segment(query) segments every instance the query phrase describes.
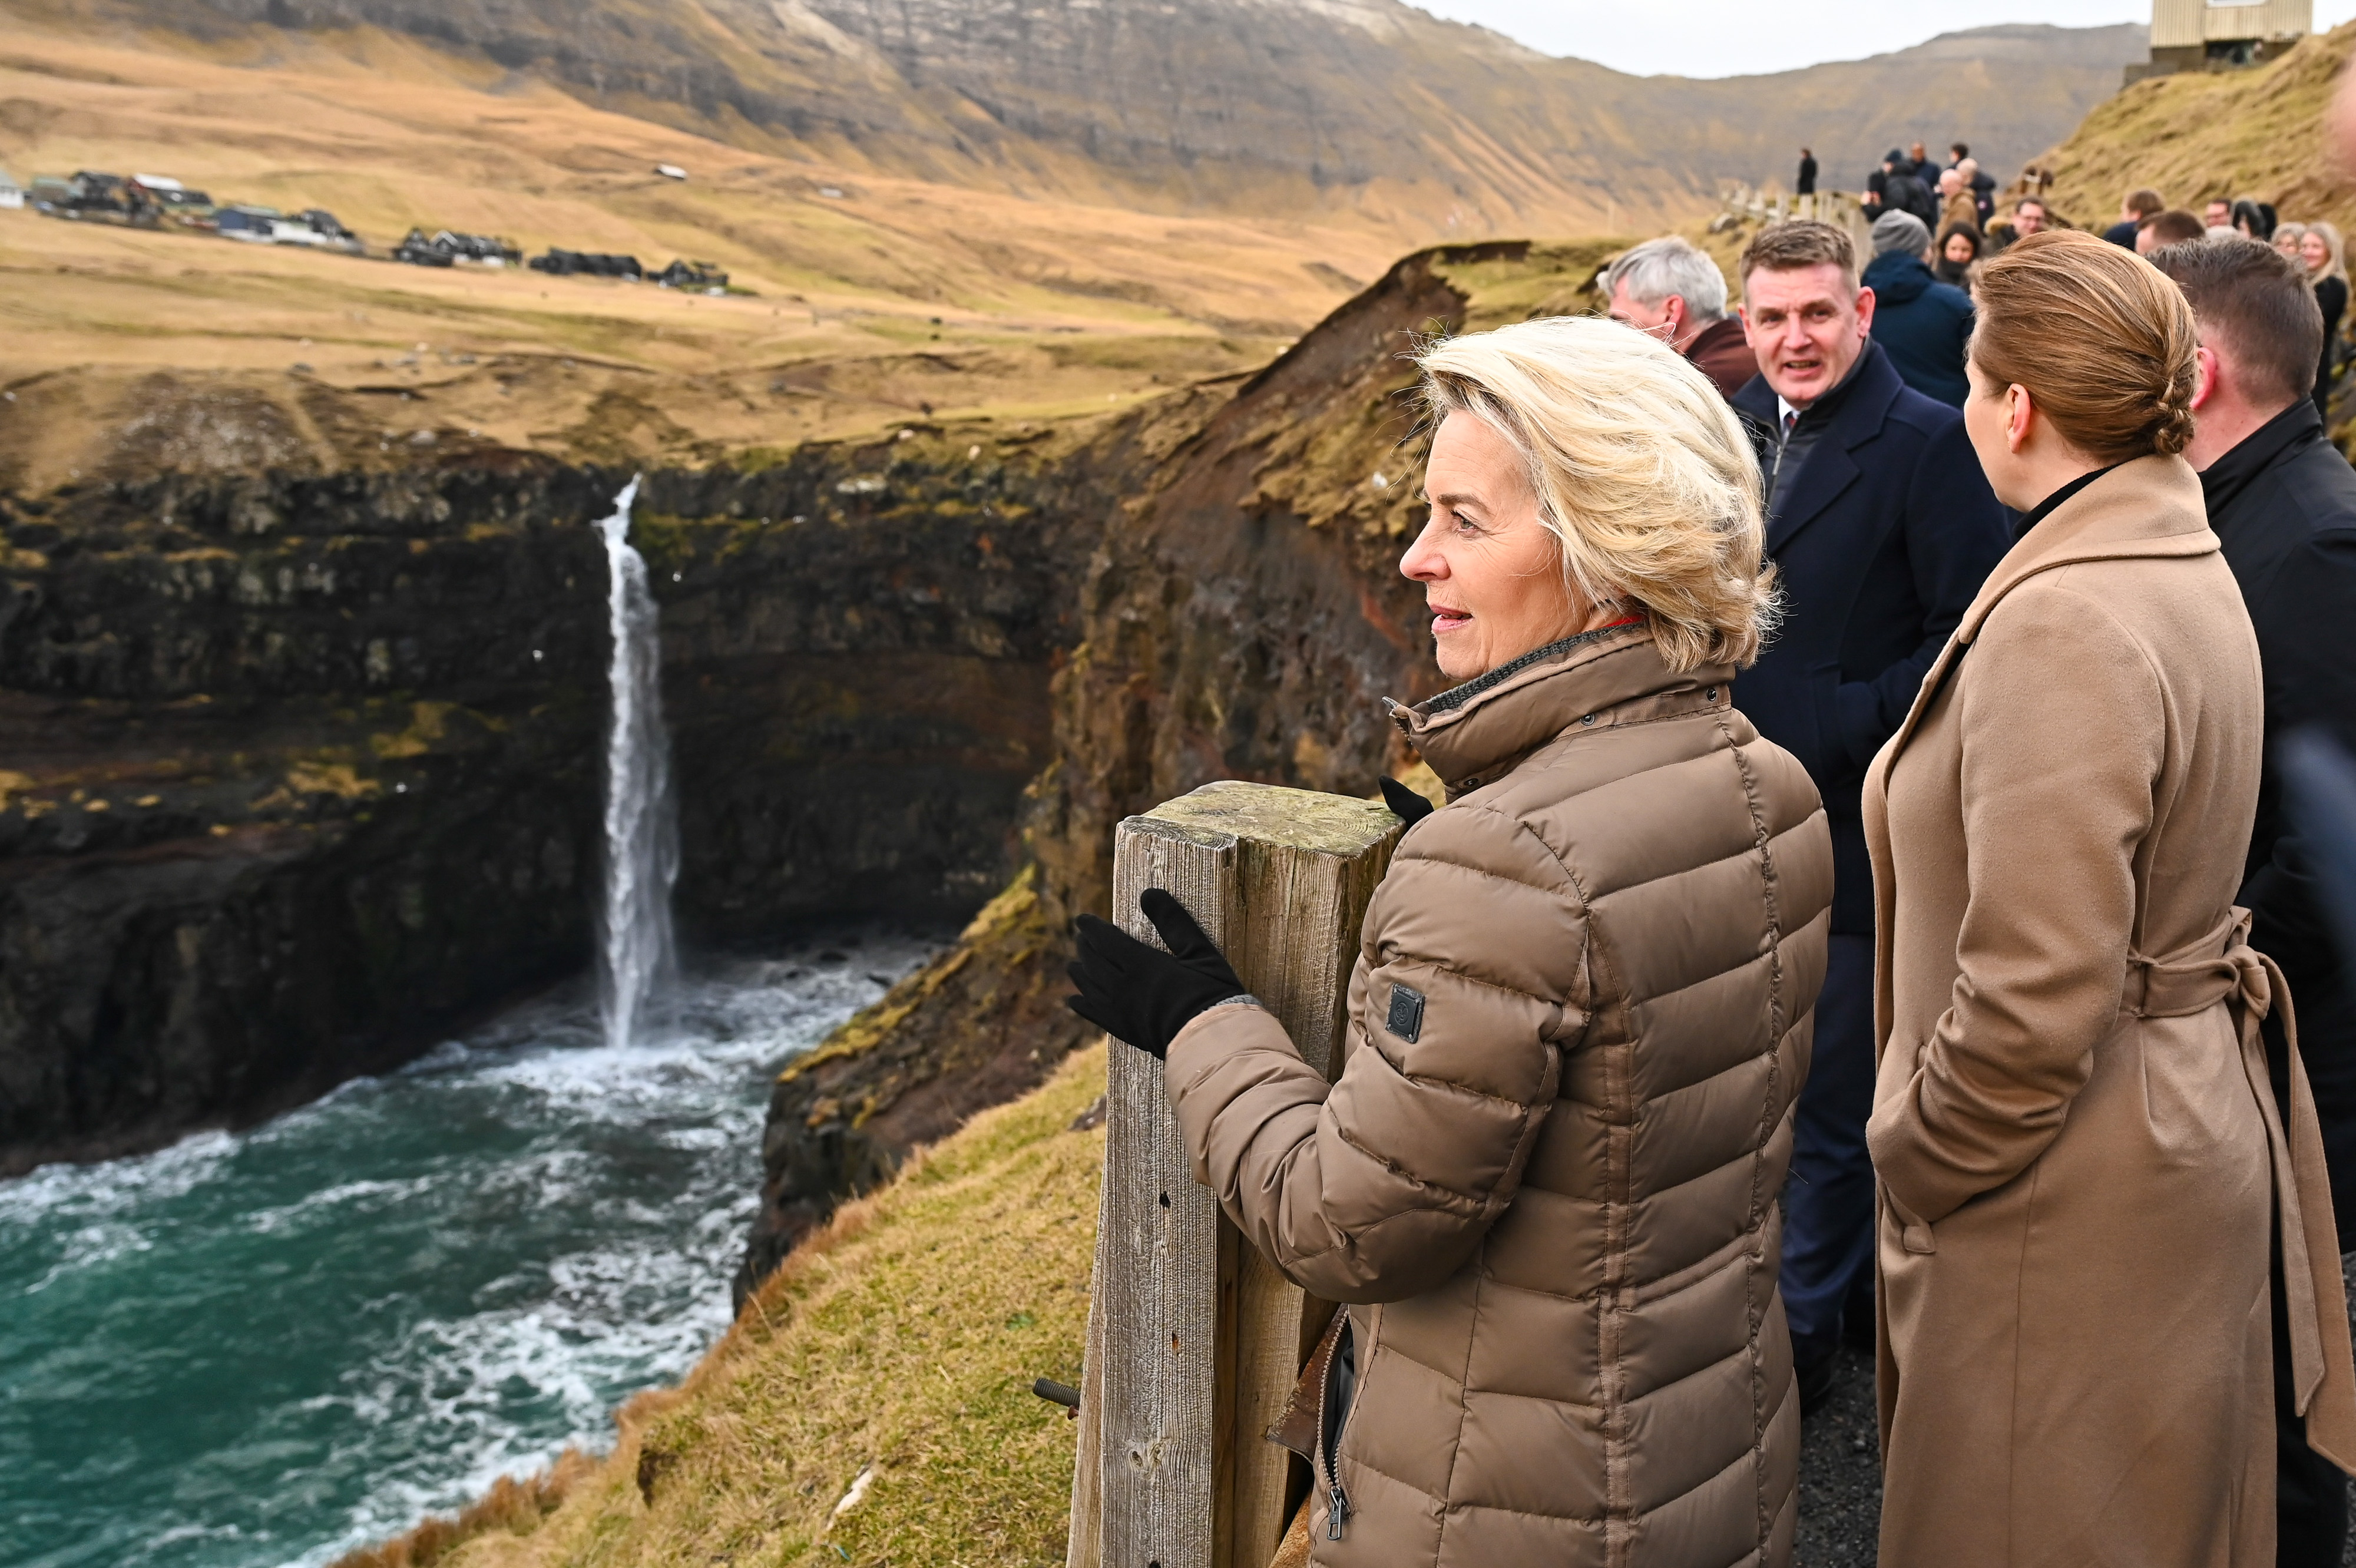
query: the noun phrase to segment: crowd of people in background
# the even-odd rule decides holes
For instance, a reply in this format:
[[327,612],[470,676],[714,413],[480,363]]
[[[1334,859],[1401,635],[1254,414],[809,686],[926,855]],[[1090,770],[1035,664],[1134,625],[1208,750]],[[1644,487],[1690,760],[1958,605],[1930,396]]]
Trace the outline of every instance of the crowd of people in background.
[[[1963,366],[1971,317],[1970,285],[1982,261],[2055,224],[2045,194],[2051,175],[2032,167],[2001,203],[1996,183],[1958,140],[1942,165],[1918,141],[1906,149],[1892,148],[1868,178],[1858,204],[1870,221],[1874,258],[1865,279],[1880,302],[1875,338],[1886,345],[1909,386],[1959,407],[1965,396]],[[2326,328],[2312,396],[2327,417],[2329,395],[2345,353],[2340,335],[2350,298],[2343,235],[2330,221],[2284,219],[2273,205],[2251,196],[2208,198],[2199,211],[2172,206],[2158,188],[2141,186],[2125,194],[2117,218],[2101,234],[2108,242],[2147,256],[2161,247],[2214,235],[2237,235],[2269,244],[2294,263],[2313,287]],[[1813,198],[1819,170],[1812,150],[1803,147],[1797,190]]]
[[[1975,1259],[1953,1221],[1900,1212],[1898,1185],[1970,1198],[2025,1167],[1998,1158],[1999,1133],[2045,1113],[2010,1058],[1975,1062],[1937,1113],[1976,1130],[1913,1130],[1933,1155],[1901,1144],[1885,1052],[1931,1051],[1925,1034],[1876,1040],[1876,940],[1891,963],[1869,879],[1887,846],[1869,852],[1878,750],[1928,717],[1919,693],[1950,678],[2011,563],[2044,534],[2094,527],[2086,486],[2124,506],[2131,471],[2156,487],[2135,504],[2205,513],[2254,625],[2264,672],[2265,761],[2235,916],[2289,978],[2339,1234],[2317,1236],[2314,1257],[2356,1249],[2356,977],[2332,949],[2282,808],[2276,738],[2318,724],[2356,745],[2356,669],[2333,650],[2356,615],[2356,473],[2329,438],[2329,403],[2350,294],[2340,230],[2246,196],[2172,207],[2158,188],[2135,188],[2099,233],[2062,232],[2034,169],[2005,199],[1958,142],[1944,165],[1892,148],[1863,194],[1870,252],[1813,214],[1818,167],[1804,154],[1801,217],[1762,226],[1738,263],[1737,306],[1716,261],[1677,236],[1633,246],[1600,280],[1612,317],[1666,340],[1716,384],[1751,436],[1764,485],[1766,541],[1785,596],[1780,636],[1734,685],[1736,705],[1816,780],[1830,819],[1836,871],[1828,962],[1815,1013],[1813,1063],[1796,1110],[1780,1279],[1804,1410],[1826,1398],[1845,1340],[1879,1346],[1885,1468],[1884,1561],[1956,1564],[2010,1561],[1998,1532],[2076,1520],[2071,1476],[2124,1487],[2102,1518],[2117,1562],[2339,1564],[2349,1532],[2343,1465],[2356,1465],[2356,1409],[2342,1388],[2326,1436],[2303,1314],[2338,1292],[2303,1283],[2278,1239],[2272,1265],[2274,1393],[2251,1383],[2265,1335],[2236,1339],[2244,1301],[2216,1303],[2214,1343],[2194,1347],[2183,1292],[2140,1317],[2123,1297],[2098,1326],[2062,1310],[2032,1323],[2024,1226],[1981,1216],[1990,1252]],[[2098,467],[2056,490],[2034,479],[2040,419],[2094,432],[2124,419],[2136,439],[2073,438]],[[1968,1343],[1994,1347],[2000,1329],[2012,1365],[2041,1365],[2049,1385],[1990,1404],[1974,1396]],[[2276,1532],[2223,1526],[2214,1477],[2238,1466],[2240,1507],[2272,1487]],[[2070,1139],[2102,1140],[2084,1091],[2030,1157],[2059,1172]],[[2125,1132],[2115,1148],[2086,1154],[2125,1192],[2152,1149]],[[2057,1515],[2019,1502],[2020,1476],[2050,1469]],[[1989,650],[1972,659],[1990,714],[2009,700]],[[2254,1402],[2273,1408],[2271,1438],[2224,1434]],[[2049,295],[2032,310],[2004,293],[2033,274]],[[2084,1371],[2122,1346],[2136,1361],[2110,1378]],[[2310,1160],[2304,1200],[2321,1209],[2325,1176]],[[2162,360],[2177,364],[2156,394],[2136,380]],[[2020,891],[2053,880],[2054,866],[2024,864]],[[1944,978],[1928,992],[1922,1028],[1949,997]],[[2268,1035],[2276,1083],[2286,1082],[2282,1040]],[[2276,1213],[2297,1200],[2277,1170]],[[1989,477],[2019,467],[2016,496]]]

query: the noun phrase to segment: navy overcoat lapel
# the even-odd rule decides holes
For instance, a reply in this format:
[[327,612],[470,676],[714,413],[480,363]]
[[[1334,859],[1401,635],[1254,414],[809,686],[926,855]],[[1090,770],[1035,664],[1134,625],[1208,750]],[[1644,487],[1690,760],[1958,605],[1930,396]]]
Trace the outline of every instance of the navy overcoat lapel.
[[[1782,510],[1769,520],[1765,542],[1770,556],[1781,551],[1795,534],[1830,508],[1859,478],[1860,471],[1850,452],[1878,435],[1902,383],[1879,347],[1869,342],[1855,372],[1856,383],[1847,391],[1827,428],[1808,451]],[[1772,432],[1775,422],[1775,394],[1762,376],[1744,388],[1735,402],[1740,410]]]

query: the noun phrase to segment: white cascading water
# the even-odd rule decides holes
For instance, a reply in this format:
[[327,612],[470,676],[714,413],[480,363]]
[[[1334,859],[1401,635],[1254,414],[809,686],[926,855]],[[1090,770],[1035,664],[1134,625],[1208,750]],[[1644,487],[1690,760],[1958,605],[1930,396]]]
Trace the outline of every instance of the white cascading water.
[[600,1015],[607,1045],[628,1046],[648,1016],[656,991],[672,978],[675,956],[669,899],[678,871],[677,827],[670,790],[669,746],[660,709],[659,616],[644,559],[627,542],[631,510],[641,480],[636,476],[616,498],[614,513],[595,524],[605,540],[609,565],[610,684],[611,696],[605,809],[605,868],[600,955]]

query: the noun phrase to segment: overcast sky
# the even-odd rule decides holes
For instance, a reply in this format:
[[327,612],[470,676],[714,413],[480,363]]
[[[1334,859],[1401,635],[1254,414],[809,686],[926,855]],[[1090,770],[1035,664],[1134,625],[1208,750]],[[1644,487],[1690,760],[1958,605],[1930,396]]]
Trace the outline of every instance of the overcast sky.
[[[1864,0],[1410,0],[1438,16],[1487,27],[1550,54],[1576,56],[1633,73],[1716,76],[1775,71],[1835,59],[1852,59],[1907,47],[1944,31],[2015,21],[2088,26],[2149,19],[2149,0],[2049,0],[2029,6],[2013,0],[1956,0],[1939,7],[1897,6]],[[2356,0],[2315,0],[2318,27],[2333,27],[2356,16]]]

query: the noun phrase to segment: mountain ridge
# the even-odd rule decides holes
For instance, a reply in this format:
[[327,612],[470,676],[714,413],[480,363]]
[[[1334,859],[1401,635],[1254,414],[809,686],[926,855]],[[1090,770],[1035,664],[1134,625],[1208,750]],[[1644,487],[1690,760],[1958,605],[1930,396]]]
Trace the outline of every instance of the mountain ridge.
[[446,55],[455,70],[545,81],[584,102],[769,154],[829,160],[907,177],[1154,211],[1351,215],[1407,241],[1678,221],[1710,206],[1722,181],[1762,184],[1789,171],[1804,141],[1816,147],[1829,184],[1857,184],[1889,141],[1970,139],[2001,173],[2061,139],[2143,50],[2140,27],[2070,29],[2022,25],[1942,36],[1895,53],[1759,77],[1632,77],[1584,60],[1547,56],[1487,29],[1439,18],[1396,0],[606,0],[590,8],[548,0],[9,0],[0,11],[65,26],[129,28],[212,51],[266,55],[298,45],[351,51],[373,30]]

